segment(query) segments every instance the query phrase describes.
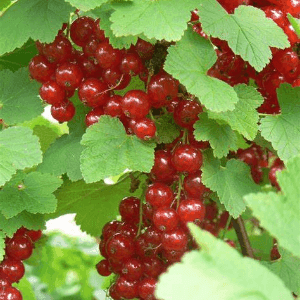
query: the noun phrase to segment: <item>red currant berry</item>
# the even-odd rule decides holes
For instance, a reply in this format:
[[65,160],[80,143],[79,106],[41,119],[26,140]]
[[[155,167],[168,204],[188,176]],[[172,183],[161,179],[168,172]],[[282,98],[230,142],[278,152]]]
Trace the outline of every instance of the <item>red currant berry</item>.
[[55,67],[53,64],[49,63],[45,57],[41,55],[36,55],[38,56],[33,57],[29,64],[29,70],[31,77],[37,81],[42,83],[50,80],[55,71]]
[[111,96],[104,107],[104,113],[113,117],[120,117],[122,114],[121,101],[122,97],[119,95],[115,95]]
[[83,53],[88,57],[92,57],[92,59],[95,55],[96,50],[99,44],[99,43],[98,39],[93,36],[91,36],[87,43],[83,46]]
[[39,94],[42,99],[49,104],[54,105],[59,105],[64,102],[65,96],[65,90],[54,81],[50,81],[43,83],[39,91]]
[[31,238],[32,242],[36,242],[38,240],[42,237],[42,231],[40,230],[28,230],[26,234]]
[[157,277],[163,272],[164,268],[163,264],[161,260],[155,257],[149,257],[143,259],[144,270],[144,274],[150,277],[156,278]]
[[154,300],[156,299],[154,295],[155,290],[157,282],[157,280],[153,278],[145,278],[139,282],[138,287],[138,295],[143,299],[150,300]]
[[83,78],[83,73],[79,65],[71,63],[62,63],[64,64],[59,65],[56,70],[56,82],[65,89],[68,90],[73,90],[79,87],[80,84]]
[[276,165],[278,166],[274,165],[276,166],[272,166],[269,172],[269,177],[270,183],[274,186],[279,190],[280,190],[280,188],[279,183],[278,183],[276,174],[277,172],[281,172],[283,170],[284,166],[282,165]]
[[189,197],[198,199],[202,199],[204,193],[209,191],[209,190],[202,182],[201,176],[202,172],[199,170],[192,174],[190,174],[184,178],[184,182],[183,185],[184,189],[187,193]]
[[1,277],[5,277],[6,278],[12,283],[17,282],[24,276],[25,270],[23,263],[19,260],[9,259],[11,258],[5,258],[0,265],[0,273]]
[[138,40],[135,46],[135,49],[139,55],[143,60],[147,60],[151,58],[154,52],[154,45],[142,39],[138,38]]
[[71,58],[72,54],[72,46],[70,42],[66,37],[62,35],[58,35],[52,43],[44,45],[43,53],[50,63],[61,63],[66,61]]
[[163,249],[168,250],[173,250],[178,251],[186,249],[188,241],[188,237],[184,230],[180,228],[178,228],[174,230],[173,231],[164,233],[162,237],[162,245]]
[[180,262],[182,257],[186,252],[186,249],[178,251],[172,250],[163,250],[163,252],[162,253],[164,258],[168,260],[167,261],[172,263],[176,262]]
[[282,28],[288,24],[288,20],[287,19],[284,15],[282,11],[282,10],[277,7],[271,6],[267,6],[263,8],[263,10],[265,13],[267,18],[271,18],[275,23]]
[[0,299],[7,300],[21,300],[23,299],[22,295],[19,290],[13,287],[9,287],[3,291],[0,291]]
[[133,256],[134,252],[135,252],[133,239],[127,236],[117,233],[107,242],[106,250],[110,258],[120,261],[127,259]]
[[119,221],[114,220],[114,221],[109,222],[105,224],[102,230],[102,235],[104,240],[106,240],[106,241],[116,233],[119,227],[122,223]]
[[201,107],[197,102],[193,101],[185,100],[181,100],[175,108],[174,111],[174,115],[173,113],[174,120],[179,126],[187,128],[190,127],[199,119],[198,116],[202,111]]
[[86,105],[90,107],[94,107],[103,106],[108,101],[109,97],[109,91],[107,85],[101,81],[97,79],[93,78],[89,78],[82,82],[79,87],[78,92],[79,99]]
[[133,281],[138,280],[141,278],[144,273],[144,266],[142,262],[138,259],[134,258],[129,258],[124,264],[121,272],[123,277],[127,280],[129,281]]
[[122,297],[126,299],[132,299],[137,297],[138,295],[138,282],[136,281],[129,281],[124,278],[126,277],[120,276],[116,281],[116,290],[118,294]]
[[205,219],[208,220],[212,221],[213,220],[217,217],[218,213],[218,209],[214,201],[213,203],[206,205],[205,210]]
[[102,69],[90,58],[82,54],[82,55],[77,56],[77,62],[81,69],[85,78],[100,78],[102,75]]
[[101,260],[96,266],[97,272],[102,276],[109,276],[111,273],[110,266],[108,260],[104,259],[105,260]]
[[116,283],[112,284],[109,290],[109,296],[114,300],[121,300],[123,299],[116,290],[116,284],[114,284]]
[[133,197],[127,197],[121,200],[119,207],[119,211],[123,221],[128,223],[132,223],[135,224],[139,222],[139,218],[140,204],[141,200],[139,198]]
[[98,122],[101,116],[104,115],[104,111],[102,107],[96,107],[88,113],[85,118],[85,122],[87,126],[88,127]]
[[198,171],[202,165],[202,153],[196,148],[190,145],[178,145],[173,152],[172,157],[172,162],[175,169],[179,172],[183,172],[192,173]]
[[1,292],[1,291],[7,289],[5,288],[11,287],[11,284],[8,279],[4,278],[0,278],[0,294]]
[[271,248],[270,256],[271,260],[276,260],[281,258],[281,256],[278,249],[277,245],[274,245],[272,249]]
[[95,24],[94,33],[95,34],[97,38],[100,42],[105,41],[106,37],[105,38],[104,30],[101,30],[100,27],[100,19],[96,19],[98,20],[95,20]]
[[61,105],[57,106],[51,106],[51,113],[52,117],[61,123],[70,121],[74,116],[75,114],[75,108],[72,102],[68,100],[65,100]]
[[137,121],[136,121],[135,125],[133,129],[134,132],[137,137],[143,140],[148,140],[154,137],[156,132],[156,129],[155,122],[149,119],[145,118]]
[[143,64],[141,59],[136,52],[130,52],[124,55],[120,64],[120,69],[122,73],[127,74],[135,75],[139,74],[143,67]]
[[198,224],[204,220],[205,214],[205,206],[202,202],[202,201],[195,199],[188,199],[181,201],[181,202],[178,208],[177,212],[180,219],[183,224],[187,224],[189,222],[195,222]]
[[169,207],[173,201],[174,197],[172,189],[168,186],[162,183],[156,182],[148,187],[146,191],[145,197],[147,202],[151,204],[152,206],[156,208],[161,207]]
[[6,254],[10,257],[17,260],[23,260],[27,259],[31,256],[33,249],[33,247],[31,239],[27,235],[23,236],[16,235],[11,239],[10,239],[6,246]]
[[144,92],[140,90],[131,90],[126,93],[122,99],[121,104],[123,112],[127,117],[138,120],[144,118],[149,112],[150,107],[149,103],[149,99],[148,95]]
[[100,67],[104,69],[115,67],[119,65],[121,61],[121,51],[117,49],[115,49],[107,42],[101,42],[98,46],[95,52],[95,56],[97,60]]
[[82,47],[86,44],[93,33],[95,29],[95,20],[89,17],[84,16],[77,19],[71,24],[70,29],[70,35],[73,42],[77,45]]
[[154,212],[153,217],[153,223],[157,229],[158,228],[160,231],[164,231],[166,232],[174,230],[177,226],[179,222],[179,218],[176,211],[174,209],[166,207],[160,207]]

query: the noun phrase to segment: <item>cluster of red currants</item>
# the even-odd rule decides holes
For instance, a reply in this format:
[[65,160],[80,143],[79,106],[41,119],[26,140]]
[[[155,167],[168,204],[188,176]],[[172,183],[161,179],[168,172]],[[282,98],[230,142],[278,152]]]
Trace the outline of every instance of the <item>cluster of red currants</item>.
[[34,243],[41,238],[42,234],[40,230],[36,231],[32,230],[28,230],[23,227],[18,229],[12,238],[6,238],[5,256],[3,260],[0,265],[0,300],[23,300],[22,296],[19,290],[13,287],[12,288],[12,284],[19,281],[24,275],[25,271],[24,265],[22,261],[27,259],[31,256],[34,247]]
[[[244,83],[248,84],[250,79],[254,80],[265,100],[258,110],[260,113],[273,114],[277,114],[281,112],[276,93],[276,89],[284,82],[291,84],[295,87],[300,85],[300,64],[298,46],[300,40],[289,21],[287,17],[287,13],[291,13],[294,17],[300,17],[300,1],[296,0],[289,0],[285,1],[277,0],[218,0],[221,5],[230,13],[234,13],[234,9],[241,5],[250,5],[255,6],[263,10],[268,18],[272,19],[279,27],[281,27],[288,37],[291,46],[283,50],[271,48],[273,57],[270,63],[259,73],[254,70],[248,63],[244,62],[239,55],[235,55],[228,46],[227,42],[216,38],[210,39],[215,46],[218,58],[214,66],[209,70],[208,74],[219,79],[224,81],[233,86],[240,83]],[[192,14],[191,20],[194,30],[203,37],[207,38],[201,27],[196,9]]]

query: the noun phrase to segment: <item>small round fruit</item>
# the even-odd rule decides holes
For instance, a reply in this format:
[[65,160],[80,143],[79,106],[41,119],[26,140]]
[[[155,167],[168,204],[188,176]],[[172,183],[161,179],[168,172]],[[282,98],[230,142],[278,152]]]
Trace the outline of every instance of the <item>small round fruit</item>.
[[108,260],[104,259],[102,260],[96,265],[96,269],[98,273],[102,276],[108,276],[112,273],[110,269],[110,266]]
[[169,207],[173,201],[174,197],[172,189],[168,186],[162,183],[156,182],[155,184],[149,185],[146,191],[145,197],[147,202],[156,208],[161,207]]
[[199,170],[194,173],[190,174],[184,178],[184,182],[183,185],[184,189],[187,193],[189,197],[198,199],[202,199],[204,193],[209,191],[209,189],[202,183],[202,179],[201,176],[202,172]]
[[49,104],[54,105],[59,105],[64,101],[65,97],[65,90],[54,81],[50,81],[43,83],[39,91],[39,94],[42,99]]
[[75,113],[75,108],[72,102],[68,100],[66,100],[59,106],[51,106],[51,113],[52,117],[61,123],[69,121],[74,117]]
[[189,222],[195,222],[198,224],[204,220],[205,214],[205,206],[202,201],[195,199],[188,199],[181,201],[181,202],[178,208],[177,212],[180,219],[183,224],[187,224]]
[[142,262],[141,261],[141,260],[134,258],[129,258],[124,264],[121,272],[123,277],[127,280],[132,281],[139,280],[142,276],[144,272],[144,267]]
[[13,287],[9,287],[3,291],[0,291],[0,299],[7,300],[21,300],[23,299],[22,295],[19,290]]
[[101,116],[104,115],[104,111],[102,107],[96,107],[88,113],[85,118],[85,122],[87,126],[88,127],[94,124],[95,123],[97,123]]
[[33,247],[31,239],[27,235],[23,236],[21,236],[17,235],[10,239],[6,246],[5,250],[7,255],[12,258],[18,260],[23,260],[27,259],[31,256],[33,249]]
[[56,82],[65,89],[68,90],[73,90],[79,87],[80,84],[83,78],[83,73],[79,65],[71,63],[66,62],[58,66],[56,70]]
[[119,65],[121,61],[121,52],[119,49],[115,49],[107,42],[106,41],[99,43],[99,44],[95,52],[95,56],[97,60],[100,67],[104,69],[115,67]]
[[77,45],[82,47],[86,44],[93,33],[95,29],[95,20],[89,17],[84,16],[77,19],[71,24],[70,29],[70,35],[73,42]]
[[25,270],[24,266],[22,262],[23,261],[7,258],[5,258],[0,265],[0,274],[3,274],[5,278],[6,278],[12,283],[17,282],[24,276]]
[[133,256],[134,252],[135,252],[133,239],[127,236],[123,235],[119,233],[116,233],[107,243],[106,249],[109,257],[115,260],[120,261],[127,259]]
[[168,250],[172,250],[179,251],[185,249],[186,249],[188,241],[188,237],[184,230],[180,228],[176,228],[176,229],[170,232],[164,233],[162,237],[162,245],[163,249]]
[[137,297],[138,295],[138,282],[136,281],[128,281],[125,277],[121,276],[115,281],[116,289],[117,293],[122,297],[126,299],[132,299]]
[[154,295],[155,290],[157,282],[158,281],[154,278],[145,278],[139,282],[138,287],[138,292],[139,296],[143,299],[152,300],[156,299]]
[[49,63],[45,57],[41,55],[36,55],[38,56],[33,57],[30,62],[29,65],[29,70],[31,77],[37,81],[42,83],[50,80],[55,71],[55,67],[53,64]]
[[176,211],[174,209],[166,207],[160,207],[154,212],[153,217],[153,223],[158,230],[166,232],[174,230],[177,226],[179,222],[179,218]]
[[133,130],[136,136],[141,139],[144,140],[148,140],[154,137],[156,133],[156,128],[155,123],[153,120],[146,118],[139,120],[135,123]]
[[127,198],[123,198],[119,205],[119,211],[122,218],[122,221],[135,224],[139,222],[139,217],[140,205],[141,201],[139,198],[133,197],[125,197]]

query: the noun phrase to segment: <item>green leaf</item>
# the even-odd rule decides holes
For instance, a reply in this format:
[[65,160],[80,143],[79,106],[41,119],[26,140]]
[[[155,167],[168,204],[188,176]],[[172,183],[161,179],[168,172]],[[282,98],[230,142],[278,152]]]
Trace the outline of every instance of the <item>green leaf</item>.
[[28,229],[37,230],[41,229],[45,229],[45,220],[44,215],[40,214],[34,214],[24,211],[23,212],[12,218],[6,219],[0,212],[0,229],[4,232],[10,237],[12,237],[15,232],[21,227],[23,226],[27,228]]
[[[8,6],[11,2],[11,0],[2,0],[0,3],[0,11]],[[1,13],[0,15],[1,17]]]
[[145,91],[145,83],[138,77],[140,76],[133,76],[129,84],[125,89],[121,90],[115,90],[114,93],[118,95],[124,96],[128,91],[135,89],[141,90]]
[[268,63],[272,56],[270,47],[283,48],[289,47],[289,43],[287,37],[281,28],[272,20],[266,17],[263,11],[252,6],[241,5],[235,9],[234,14],[228,14],[222,6],[215,0],[201,0],[201,5],[199,5],[199,14],[202,27],[205,32],[210,35],[228,41],[228,44],[235,54],[240,55],[244,60],[249,62],[257,71],[261,71]]
[[295,293],[296,295],[300,295],[300,258],[295,257],[286,250],[280,247],[279,251],[281,255],[281,258],[273,262],[261,262],[261,263],[280,278],[290,290],[290,291]]
[[152,142],[145,142],[132,135],[127,135],[125,130],[118,118],[114,118],[107,116],[101,116],[98,122],[88,128],[82,139],[81,144],[85,146],[85,147],[81,155],[81,170],[84,178],[87,183],[95,182],[108,177],[117,175],[122,173],[125,169],[129,169],[133,171],[150,172],[154,161],[154,150],[155,144]]
[[194,125],[195,130],[194,135],[197,141],[209,141],[210,144],[213,150],[214,156],[218,158],[221,158],[227,155],[231,149],[234,151],[239,148],[237,142],[238,142],[237,135],[231,128],[228,124],[220,124],[216,121],[212,119],[209,119],[207,113],[202,113],[199,115],[199,119]]
[[102,182],[87,184],[82,180],[73,183],[68,181],[55,193],[58,200],[58,206],[54,216],[58,216],[67,213],[77,213],[75,220],[77,224],[81,226],[81,230],[85,231],[93,236],[97,236],[101,235],[102,227],[108,222],[115,218],[118,214],[118,207],[121,200],[127,196],[141,196],[141,190],[139,189],[134,193],[130,193],[130,186],[131,182],[129,177],[127,176],[114,185],[108,185]]
[[4,257],[5,253],[5,240],[6,236],[4,232],[2,231],[0,231],[0,261],[2,261]]
[[[187,23],[190,19],[190,11],[194,9],[196,5],[194,0],[176,0],[178,1],[168,0],[153,1],[151,0],[134,0],[129,2],[122,2],[113,4],[113,8],[115,9],[110,19],[113,24],[112,24],[111,28],[116,36],[138,35],[142,33],[149,38],[154,38],[160,40],[164,39],[168,41],[175,41],[180,40],[187,27]],[[153,24],[152,27],[148,25]]]
[[217,57],[214,49],[210,42],[191,30],[188,30],[180,41],[175,45],[168,48],[168,55],[165,64],[165,70],[182,83],[186,87],[189,92],[197,96],[202,104],[208,109],[215,112],[223,112],[229,110],[233,110],[238,100],[238,96],[232,87],[226,83],[210,76],[206,75],[207,71],[211,68],[216,61]]
[[155,122],[157,131],[157,143],[170,143],[174,141],[180,134],[180,128],[174,121],[174,117],[170,114],[167,114],[155,117]]
[[282,113],[278,115],[271,115],[266,117],[261,120],[260,131],[261,129],[261,134],[264,138],[272,143],[272,145],[277,152],[280,158],[285,161],[300,154],[300,125],[299,121],[300,117],[300,104],[299,100],[300,96],[300,88],[293,88],[287,84],[282,84],[277,91],[278,99]]
[[258,126],[259,116],[256,110],[263,102],[264,100],[262,96],[255,88],[243,84],[234,86],[234,90],[235,90],[239,99],[238,103],[236,105],[234,110],[221,113],[208,112],[208,116],[213,119],[222,120],[228,123],[232,129],[236,131],[245,136],[246,139],[253,140],[258,132]]
[[114,11],[115,10],[110,7],[112,6],[104,6],[104,9],[103,7],[96,9],[95,8],[92,12],[95,17],[100,18],[100,27],[103,31],[104,29],[105,36],[110,39],[109,40],[110,44],[115,48],[121,49],[124,48],[128,49],[132,46],[130,45],[135,45],[137,41],[137,36],[130,35],[122,36],[116,36],[112,30],[111,29],[112,23],[110,19],[111,16]]
[[42,161],[42,154],[38,140],[37,136],[34,136],[32,130],[28,128],[22,127],[12,127],[7,129],[0,132],[0,186],[2,185],[12,177],[12,175],[16,173],[16,170],[20,169],[20,170],[31,167],[38,164]]
[[57,203],[56,199],[52,193],[62,184],[62,180],[49,174],[42,174],[37,172],[33,172],[26,174],[20,172],[6,184],[0,192],[0,210],[6,218],[11,218],[26,210],[27,211],[34,214],[39,213],[50,213],[55,211]]
[[16,48],[21,47],[30,37],[34,40],[38,40],[49,43],[53,41],[58,31],[64,22],[69,22],[69,14],[75,10],[70,4],[60,0],[20,0],[15,3],[1,16],[0,21],[1,34],[0,43],[0,55],[10,52]]
[[287,15],[288,19],[292,25],[294,29],[298,36],[300,36],[300,20],[298,18],[294,18],[289,12]]
[[30,300],[36,300],[36,297],[33,289],[29,281],[28,281],[26,277],[23,277],[18,283],[13,285],[15,287],[22,293],[23,299]]
[[277,194],[273,192],[248,195],[244,197],[245,200],[252,210],[255,217],[259,219],[261,226],[268,230],[278,241],[280,246],[284,247],[295,255],[300,257],[300,205],[299,207],[300,189],[299,183],[300,177],[300,157],[296,157],[288,161],[286,165],[286,169],[276,175],[283,194]]
[[34,118],[40,115],[43,111],[42,103],[38,96],[38,91],[39,85],[37,82],[29,80],[28,69],[23,67],[14,73],[8,70],[4,70],[0,71],[0,118],[4,119],[5,123],[10,125],[23,122]]
[[44,158],[42,164],[38,166],[37,171],[44,173],[49,173],[58,176],[67,173],[68,177],[73,181],[80,180],[82,176],[80,169],[80,157],[83,147],[80,143],[82,137],[74,134],[67,134],[57,139],[48,149],[44,154]]
[[259,260],[269,260],[270,258],[270,253],[273,246],[273,238],[268,232],[264,231],[262,234],[258,235],[249,235],[249,237],[250,243],[254,253],[255,258]]
[[0,70],[3,69],[8,69],[12,71],[15,71],[22,67],[28,67],[29,62],[32,58],[34,56],[37,54],[37,50],[34,41],[30,39],[29,41],[20,48],[16,49],[14,52],[5,54],[0,57]]
[[246,205],[243,199],[245,195],[253,192],[257,192],[261,189],[253,181],[250,174],[250,168],[244,163],[238,160],[232,159],[228,161],[225,167],[222,167],[220,161],[216,159],[211,155],[207,155],[204,160],[204,164],[202,168],[202,180],[205,185],[218,194],[220,201],[234,218],[236,218],[246,209]]
[[292,296],[281,280],[257,261],[246,257],[242,257],[240,253],[222,241],[216,238],[206,231],[203,231],[195,225],[190,223],[190,228],[194,237],[201,247],[201,251],[193,251],[184,255],[181,262],[169,267],[167,271],[160,276],[156,291],[157,298],[168,300],[178,300],[187,299],[192,300],[207,299],[230,300],[293,300]]
[[91,10],[97,7],[99,7],[103,4],[109,1],[110,0],[67,0],[72,6],[77,8],[81,10],[82,11],[86,11]]

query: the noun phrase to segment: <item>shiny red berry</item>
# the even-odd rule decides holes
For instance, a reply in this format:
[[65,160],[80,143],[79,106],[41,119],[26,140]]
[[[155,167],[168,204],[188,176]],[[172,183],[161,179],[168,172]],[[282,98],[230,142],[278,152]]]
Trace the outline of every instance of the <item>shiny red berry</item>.
[[114,95],[109,98],[104,107],[104,113],[113,117],[120,117],[122,114],[121,101],[122,97],[119,95]]
[[61,105],[57,106],[51,106],[51,113],[52,117],[61,123],[70,121],[74,116],[75,114],[75,109],[74,105],[71,101],[67,100],[65,100]]
[[139,296],[143,299],[151,300],[155,300],[156,299],[154,295],[155,290],[157,282],[157,280],[153,278],[145,278],[139,282],[138,287],[138,292]]
[[176,229],[170,232],[164,233],[162,237],[162,247],[166,250],[173,250],[178,251],[186,249],[188,241],[188,237],[186,233],[183,229],[179,228],[176,228]]
[[196,102],[187,100],[183,100],[178,103],[174,110],[174,115],[173,113],[174,120],[179,126],[187,128],[190,127],[199,119],[198,116],[202,111],[202,107]]
[[162,183],[156,182],[148,187],[146,191],[145,197],[147,202],[151,204],[152,206],[157,208],[160,207],[169,207],[173,201],[174,197],[172,189],[168,186]]
[[116,280],[115,285],[116,283],[116,290],[118,294],[122,297],[126,299],[132,299],[138,296],[138,282],[136,281],[128,281],[125,277],[121,276]]
[[102,276],[109,276],[111,273],[110,266],[108,260],[104,259],[105,260],[101,260],[96,266],[96,269],[98,273]]
[[158,228],[160,231],[164,231],[166,232],[171,231],[176,228],[179,222],[179,218],[176,211],[174,209],[166,207],[160,207],[154,212],[153,217],[153,223],[157,229]]
[[133,256],[133,255],[135,251],[134,246],[133,239],[127,236],[117,233],[107,242],[107,244],[106,248],[108,256],[111,258],[119,261],[127,259]]
[[121,272],[123,277],[127,280],[132,281],[139,280],[142,276],[144,272],[144,266],[140,259],[133,258],[129,258],[124,264]]
[[31,77],[37,81],[42,83],[50,80],[55,71],[55,65],[52,64],[48,62],[48,61],[45,57],[41,55],[36,55],[38,56],[33,57],[30,62],[29,65],[29,70]]
[[65,90],[54,81],[50,81],[43,83],[39,91],[39,94],[42,99],[49,104],[54,105],[59,105],[64,101],[65,97]]
[[4,276],[6,278],[12,283],[17,282],[24,276],[25,270],[23,263],[19,260],[9,259],[11,258],[5,258],[0,265],[0,276]]
[[83,73],[79,65],[67,62],[62,64],[57,67],[55,77],[56,75],[56,82],[65,89],[68,90],[72,90],[78,88],[83,78]]
[[144,140],[148,140],[154,137],[156,132],[156,128],[155,123],[153,120],[146,118],[136,121],[135,126],[134,124],[133,130],[136,136],[141,139]]
[[125,197],[127,198],[123,198],[119,206],[119,211],[122,218],[122,221],[135,224],[139,222],[139,214],[141,201],[139,198],[133,197]]
[[99,43],[99,44],[95,52],[95,56],[97,60],[100,67],[104,69],[115,67],[119,65],[121,61],[121,51],[118,49],[114,49],[107,41]]
[[104,115],[104,111],[102,107],[96,107],[90,111],[86,116],[85,118],[85,122],[87,126],[88,127],[94,124],[95,123],[97,123],[101,116]]
[[183,224],[187,224],[189,222],[194,222],[198,224],[204,220],[205,214],[205,206],[202,201],[195,199],[188,198],[190,199],[183,200],[180,204],[177,211],[178,215],[180,219]]
[[73,42],[77,45],[83,47],[88,41],[91,36],[94,32],[95,28],[95,20],[89,17],[84,16],[77,19],[71,24],[70,29],[70,35]]
[[190,174],[184,178],[184,182],[183,185],[184,189],[187,193],[189,197],[198,199],[202,199],[204,193],[209,191],[209,189],[202,183],[202,179],[201,176],[202,172],[199,170],[194,173]]
[[0,291],[0,299],[7,300],[21,300],[23,299],[22,295],[19,290],[13,287],[9,287],[2,291]]
[[17,260],[23,260],[27,259],[31,256],[33,249],[33,247],[31,239],[26,235],[22,236],[16,235],[18,236],[15,236],[11,239],[9,241],[6,245],[6,254],[10,257]]

